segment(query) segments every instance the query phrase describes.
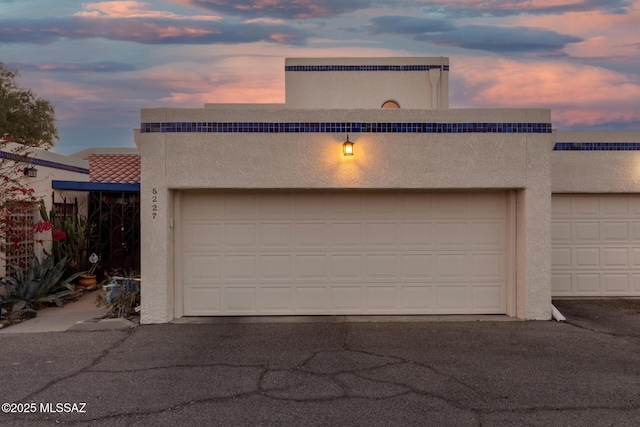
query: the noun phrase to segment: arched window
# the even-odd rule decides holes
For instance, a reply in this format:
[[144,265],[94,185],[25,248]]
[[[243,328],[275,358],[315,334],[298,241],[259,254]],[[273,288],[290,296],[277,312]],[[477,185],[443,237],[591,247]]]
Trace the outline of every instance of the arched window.
[[381,108],[400,108],[399,104],[396,102],[391,100],[387,100],[389,101],[384,102]]

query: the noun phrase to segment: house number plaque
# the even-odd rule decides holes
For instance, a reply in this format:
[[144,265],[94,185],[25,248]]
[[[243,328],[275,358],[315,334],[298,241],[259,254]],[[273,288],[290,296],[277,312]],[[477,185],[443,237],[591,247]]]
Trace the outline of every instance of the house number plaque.
[[152,188],[152,198],[151,196],[152,204],[152,219],[155,219],[157,215],[158,209],[158,197],[157,195],[158,193],[156,188]]

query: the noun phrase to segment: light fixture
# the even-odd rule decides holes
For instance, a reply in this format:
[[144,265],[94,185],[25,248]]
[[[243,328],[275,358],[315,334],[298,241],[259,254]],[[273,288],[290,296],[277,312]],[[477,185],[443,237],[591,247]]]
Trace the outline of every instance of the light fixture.
[[24,174],[25,176],[34,178],[37,177],[37,169],[34,167],[25,167],[24,170]]
[[349,137],[347,134],[347,140],[342,144],[343,146],[343,155],[346,156],[353,156],[354,152],[354,148],[353,147],[354,143],[350,141],[349,142]]

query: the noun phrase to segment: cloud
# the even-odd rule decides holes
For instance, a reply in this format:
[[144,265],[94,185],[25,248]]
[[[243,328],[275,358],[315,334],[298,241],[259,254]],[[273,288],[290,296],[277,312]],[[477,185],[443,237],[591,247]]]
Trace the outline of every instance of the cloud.
[[526,14],[542,15],[561,14],[572,12],[591,12],[595,11],[613,14],[626,14],[634,2],[627,0],[459,0],[454,2],[447,0],[424,1],[424,10],[428,13],[439,13],[451,17],[473,17],[488,16],[501,17]]
[[116,72],[131,71],[135,69],[132,65],[118,62],[92,62],[90,63],[74,64],[52,63],[18,63],[12,65],[23,72],[39,72],[56,73],[60,72],[65,73],[82,73],[86,72],[97,73],[111,73]]
[[580,43],[583,39],[574,36],[561,34],[554,31],[537,28],[525,27],[517,27],[472,25],[456,27],[447,20],[406,16],[384,16],[371,19],[371,25],[367,27],[368,34],[393,34],[407,36],[419,41],[427,41],[437,45],[448,46],[499,53],[518,53],[539,52],[554,53],[559,51],[570,43]]
[[554,126],[561,128],[597,126],[609,123],[637,123],[640,119],[640,112],[637,108],[637,101],[640,97],[640,81],[626,74],[615,72],[597,67],[584,66],[560,62],[521,62],[503,59],[475,58],[466,58],[463,64],[455,64],[457,85],[451,104],[457,108],[485,108],[489,107],[506,108],[548,108],[552,110]]
[[461,27],[449,32],[438,34],[423,34],[415,36],[415,40],[424,40],[438,45],[458,47],[467,49],[487,51],[497,53],[558,52],[568,44],[580,42],[584,39],[574,36],[561,34],[554,31],[527,27],[506,27],[471,25]]
[[65,18],[45,19],[0,20],[0,43],[25,43],[48,44],[63,39],[78,39],[99,38],[148,44],[231,44],[264,41],[297,45],[305,45],[308,35],[305,31],[284,25],[270,25],[262,23],[237,23],[229,21],[215,22],[198,20],[194,21],[186,21],[182,19],[147,19],[138,18],[116,19],[109,17],[95,17],[77,16]]
[[178,15],[172,12],[151,10],[150,3],[134,1],[108,1],[88,4],[83,4],[83,10],[74,14],[73,16],[93,18],[135,18],[170,19],[174,20],[179,19],[216,21],[222,18],[215,16],[186,16]]
[[371,24],[368,28],[368,32],[373,35],[378,34],[399,34],[418,35],[428,33],[433,33],[446,32],[455,30],[455,26],[447,21],[440,19],[420,18],[408,16],[382,16],[371,19]]
[[367,8],[377,3],[384,3],[384,0],[171,0],[177,3],[198,7],[202,9],[214,11],[221,14],[249,18],[265,18],[300,19],[323,18],[339,15],[345,13]]

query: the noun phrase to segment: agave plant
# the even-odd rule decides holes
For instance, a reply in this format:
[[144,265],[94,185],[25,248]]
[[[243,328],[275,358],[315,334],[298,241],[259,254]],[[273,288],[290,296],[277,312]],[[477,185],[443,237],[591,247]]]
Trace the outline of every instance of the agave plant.
[[25,308],[32,308],[34,303],[52,302],[59,306],[64,305],[61,298],[74,292],[74,286],[69,283],[81,273],[77,273],[64,280],[61,280],[67,261],[66,257],[56,264],[54,264],[54,256],[48,255],[41,264],[37,257],[32,256],[26,278],[21,268],[17,266],[10,266],[13,270],[13,274],[1,279],[6,290],[6,299],[15,301],[11,310],[16,311]]

